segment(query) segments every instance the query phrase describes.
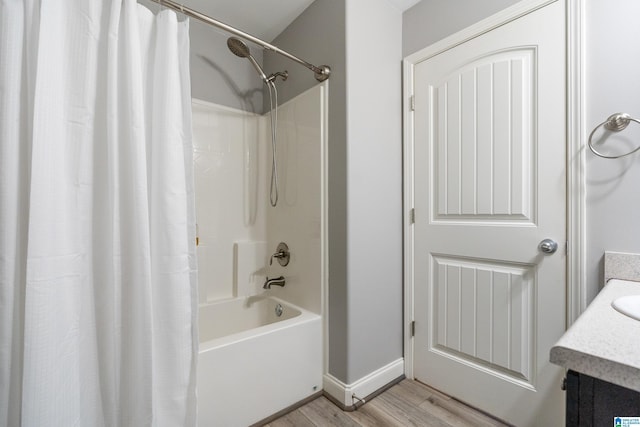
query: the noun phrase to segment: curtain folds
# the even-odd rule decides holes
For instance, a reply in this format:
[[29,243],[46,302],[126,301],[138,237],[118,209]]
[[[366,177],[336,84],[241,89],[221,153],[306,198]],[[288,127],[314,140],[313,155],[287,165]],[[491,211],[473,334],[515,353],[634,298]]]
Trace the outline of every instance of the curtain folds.
[[174,12],[164,10],[156,16],[133,0],[0,0],[0,426],[195,426],[195,366],[197,358],[197,293],[195,255],[195,220],[192,157],[188,21],[179,22]]

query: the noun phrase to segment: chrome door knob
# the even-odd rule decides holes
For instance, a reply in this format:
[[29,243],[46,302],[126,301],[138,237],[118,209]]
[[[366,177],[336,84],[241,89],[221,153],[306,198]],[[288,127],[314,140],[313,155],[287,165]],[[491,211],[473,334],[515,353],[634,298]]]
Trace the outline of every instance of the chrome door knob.
[[546,254],[551,254],[555,253],[558,247],[558,243],[551,239],[545,239],[540,242],[539,247],[540,251]]

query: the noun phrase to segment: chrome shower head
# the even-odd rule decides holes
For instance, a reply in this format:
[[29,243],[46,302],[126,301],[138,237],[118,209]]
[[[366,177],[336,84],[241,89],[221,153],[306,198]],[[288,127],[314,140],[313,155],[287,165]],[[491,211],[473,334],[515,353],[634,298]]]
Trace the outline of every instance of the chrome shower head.
[[227,45],[230,51],[239,57],[244,58],[251,56],[249,47],[240,39],[234,37],[230,37],[227,41]]
[[239,39],[234,37],[230,37],[227,41],[227,45],[230,51],[237,56],[243,58],[247,58],[251,63],[258,73],[263,81],[267,84],[267,77],[261,67],[253,57],[250,52],[250,50],[246,43]]

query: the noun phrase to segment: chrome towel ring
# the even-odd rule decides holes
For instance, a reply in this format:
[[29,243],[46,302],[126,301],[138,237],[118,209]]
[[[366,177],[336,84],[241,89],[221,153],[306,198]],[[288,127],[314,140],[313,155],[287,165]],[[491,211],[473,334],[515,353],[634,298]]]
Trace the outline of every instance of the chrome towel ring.
[[608,159],[616,159],[624,157],[634,153],[640,149],[640,145],[636,148],[629,152],[624,154],[613,156],[606,155],[599,152],[593,147],[592,138],[595,133],[600,127],[604,126],[605,129],[615,132],[619,132],[627,128],[630,122],[634,122],[640,124],[639,120],[631,117],[629,114],[623,113],[615,113],[607,118],[607,120],[597,125],[590,134],[588,140],[588,146],[593,153],[600,157]]

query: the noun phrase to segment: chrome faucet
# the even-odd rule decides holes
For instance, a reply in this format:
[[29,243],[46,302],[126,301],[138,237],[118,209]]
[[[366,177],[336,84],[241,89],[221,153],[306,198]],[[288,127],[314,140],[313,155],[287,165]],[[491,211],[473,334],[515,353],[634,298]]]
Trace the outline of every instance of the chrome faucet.
[[271,278],[270,280],[267,276],[264,284],[263,289],[271,289],[271,286],[274,285],[282,287],[286,286],[285,285],[285,280],[284,276],[278,276],[280,277]]

